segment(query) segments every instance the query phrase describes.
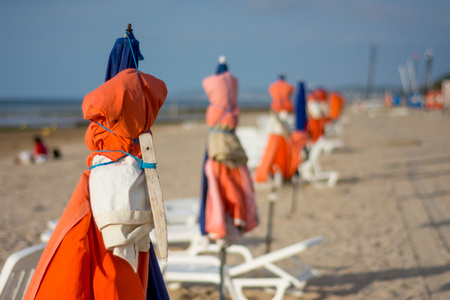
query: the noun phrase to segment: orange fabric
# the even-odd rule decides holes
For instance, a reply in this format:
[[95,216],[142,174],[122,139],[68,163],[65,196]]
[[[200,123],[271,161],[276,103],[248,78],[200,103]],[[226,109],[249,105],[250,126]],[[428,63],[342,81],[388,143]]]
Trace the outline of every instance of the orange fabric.
[[312,119],[312,118],[308,120],[307,129],[310,135],[313,142],[317,141],[320,137],[324,135],[324,125],[326,121],[325,119]]
[[428,110],[435,109],[442,109],[443,105],[442,100],[442,95],[440,90],[431,90],[427,92],[425,96],[425,106]]
[[[130,154],[140,156],[140,145],[132,140],[138,138],[140,134],[148,131],[153,124],[166,98],[167,90],[165,83],[151,75],[140,72],[140,80],[135,69],[127,69],[122,71],[114,77],[86,96],[83,102],[82,106],[84,118],[101,124],[116,134],[114,135],[95,123],[91,123],[86,132],[85,141],[90,151],[105,150],[119,150],[129,152]],[[102,153],[112,160],[116,160],[122,156],[122,153]],[[88,165],[90,165],[92,159],[97,153],[92,153],[88,158]]]
[[231,129],[237,127],[239,111],[237,104],[238,83],[238,79],[233,76],[228,72],[225,72],[217,75],[212,75],[206,78],[202,81],[202,85],[207,96],[210,102],[206,112],[206,121],[209,127],[227,127]]
[[269,86],[269,93],[272,99],[271,105],[271,109],[276,112],[287,111],[292,114],[293,108],[291,100],[291,96],[293,92],[294,87],[285,81],[283,80],[278,80]]
[[278,135],[270,134],[260,164],[255,171],[254,176],[254,180],[257,182],[264,182],[268,180],[268,176],[272,174],[276,171],[280,171],[282,174],[284,179],[290,179],[296,172],[298,167],[301,162],[299,155],[300,151],[298,147],[299,143],[295,143],[290,137],[287,142],[284,136]]
[[[148,275],[148,252],[139,254],[138,274],[129,263],[106,250],[101,235],[91,217],[89,190],[89,179],[90,171],[85,171],[80,180],[44,251],[28,288],[25,299],[75,299],[80,300],[145,299]],[[121,150],[136,155],[140,155],[139,145],[127,138],[138,138],[139,134],[148,130],[155,120],[159,110],[164,102],[167,92],[164,82],[150,75],[141,73],[141,82],[135,69],[126,69],[85,97],[83,104],[84,118],[101,123],[115,133],[111,133],[93,122],[89,127],[85,139],[87,145],[90,150]],[[102,154],[114,160],[124,155],[112,152]],[[92,165],[90,159],[98,153],[92,153],[88,159],[88,166]]]
[[327,100],[327,94],[326,90],[320,88],[313,90],[313,94],[314,98],[322,102]]
[[231,169],[224,164],[208,159],[205,165],[205,172],[208,179],[208,194],[207,196],[205,228],[212,239],[227,237],[227,230],[225,220],[225,215],[231,216],[235,225],[241,227],[243,231],[247,232],[253,229],[258,225],[258,221],[253,188],[251,184],[250,174],[248,170],[247,166]]
[[139,299],[145,299],[148,271],[148,254],[141,253],[138,273],[134,273],[132,267],[124,260],[115,256],[105,249],[101,235],[92,219],[89,207],[89,177],[90,171],[86,171],[82,176],[79,183],[49,242],[39,262],[24,299],[40,299],[44,300],[59,299]]
[[226,165],[215,161],[211,161],[212,165],[213,172],[218,182],[221,199],[226,200],[224,201],[225,213],[232,215],[236,219],[245,221],[246,219],[245,201],[244,197],[245,195],[243,190],[241,186],[241,175],[238,168],[233,169],[229,169]]
[[343,108],[344,102],[344,101],[341,95],[340,95],[336,92],[332,92],[329,96],[329,104],[330,110],[329,115],[330,119],[335,120],[337,120],[340,116]]
[[290,139],[292,142],[292,143],[296,150],[297,148],[297,150],[299,154],[303,148],[307,145],[308,139],[309,137],[307,132],[306,131],[296,130],[291,133]]

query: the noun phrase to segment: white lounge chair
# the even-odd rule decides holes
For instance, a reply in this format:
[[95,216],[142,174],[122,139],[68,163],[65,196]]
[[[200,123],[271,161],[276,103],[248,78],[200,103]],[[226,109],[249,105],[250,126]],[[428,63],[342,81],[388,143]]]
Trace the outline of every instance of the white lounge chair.
[[267,138],[267,133],[254,127],[250,126],[241,126],[236,128],[236,133],[243,148],[248,158],[247,165],[250,170],[256,169],[260,163],[261,157],[262,156]]
[[188,197],[190,198],[170,199],[164,201],[166,210],[167,224],[186,224],[190,225],[198,223],[199,214],[200,208],[200,199],[197,197]]
[[321,168],[320,161],[319,163],[320,156],[325,150],[327,146],[327,142],[325,138],[319,138],[314,145],[310,148],[308,159],[302,163],[299,167],[299,173],[301,174],[301,178],[311,183],[314,187],[318,187],[318,188],[327,186],[329,187],[333,186],[337,183],[339,175],[337,171],[322,171]]
[[46,244],[40,244],[27,248],[23,249],[10,255],[6,260],[0,275],[0,300],[11,300],[22,299],[26,290]]
[[[255,258],[253,258],[249,250],[242,246],[232,246],[227,249],[227,253],[236,253],[240,254],[245,253],[244,257],[245,261],[236,265],[227,267],[225,274],[225,286],[233,299],[246,299],[242,289],[246,288],[275,288],[274,300],[282,299],[288,287],[300,292],[304,288],[307,279],[318,274],[317,270],[303,263],[304,270],[301,275],[296,277],[272,263],[294,256],[314,245],[322,242],[323,237],[319,236],[283,248]],[[160,262],[161,269],[166,283],[201,283],[220,284],[220,275],[219,273],[220,261],[217,257],[204,255],[177,255],[172,253],[169,257],[168,262]],[[264,269],[272,273],[271,277],[240,277],[258,269]],[[211,251],[216,249],[210,248]]]
[[[187,197],[189,198],[184,198],[169,200],[171,199],[165,201],[166,215],[168,225],[192,225],[192,228],[194,224],[198,223],[198,219],[200,207],[200,202],[199,198],[193,197]],[[47,223],[47,227],[45,231],[41,234],[40,238],[41,242],[46,243],[49,241],[51,235],[57,224],[58,220],[49,220]],[[172,231],[175,239],[181,239],[182,235],[177,233],[179,231],[175,226]],[[198,228],[198,225],[194,226]]]

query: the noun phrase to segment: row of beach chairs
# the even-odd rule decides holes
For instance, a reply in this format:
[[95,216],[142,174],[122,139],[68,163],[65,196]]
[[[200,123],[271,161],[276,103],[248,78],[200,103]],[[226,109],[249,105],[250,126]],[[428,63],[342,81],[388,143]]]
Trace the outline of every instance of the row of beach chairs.
[[[341,139],[331,139],[326,137],[322,137],[313,144],[307,147],[308,153],[305,160],[301,163],[298,170],[301,180],[309,183],[313,186],[318,188],[325,187],[332,187],[337,183],[339,176],[338,172],[334,170],[323,171],[321,166],[320,159],[321,155],[330,155],[336,149],[344,147]],[[262,155],[265,148],[268,135],[267,128],[268,116],[262,115],[257,118],[257,126],[241,126],[236,129],[236,133],[248,157],[247,165],[252,172],[259,166]],[[342,132],[341,127],[337,124],[332,126],[340,129],[328,130],[329,134],[338,132]]]
[[[244,294],[244,289],[253,288],[275,291],[272,299],[282,299],[286,292],[292,292],[301,293],[308,279],[319,274],[317,270],[298,259],[297,255],[303,251],[321,242],[324,238],[320,236],[299,242],[260,256],[254,257],[249,249],[242,245],[233,245],[227,248],[226,253],[240,257],[237,264],[228,265],[224,272],[225,286],[232,299],[247,299]],[[168,262],[160,261],[160,267],[164,278],[169,287],[179,286],[184,283],[220,285],[220,261],[217,254],[220,248],[217,244],[209,242],[205,237],[201,235],[198,223],[199,203],[199,198],[186,198],[175,200],[169,200],[165,202],[168,222],[168,236],[169,246],[184,244],[189,245],[184,250],[170,251]],[[42,244],[23,249],[9,256],[5,263],[0,276],[0,300],[7,299],[22,299],[39,259],[52,232],[58,221],[49,221],[47,230],[41,235]],[[300,268],[296,270],[298,274],[292,274],[277,266],[276,262],[294,257],[299,262]],[[152,240],[156,241],[153,235]]]

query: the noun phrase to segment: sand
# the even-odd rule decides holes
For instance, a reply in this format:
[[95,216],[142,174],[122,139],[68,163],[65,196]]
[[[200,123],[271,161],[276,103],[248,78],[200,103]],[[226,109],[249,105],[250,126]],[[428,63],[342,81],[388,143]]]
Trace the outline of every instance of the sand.
[[[344,143],[344,147],[321,159],[322,169],[339,171],[340,178],[336,187],[317,189],[304,182],[296,191],[297,209],[291,212],[292,185],[288,184],[277,190],[278,198],[275,209],[273,250],[307,238],[323,235],[324,242],[309,249],[297,257],[318,269],[320,276],[309,280],[301,299],[450,299],[450,119],[448,114],[423,112],[418,110],[407,110],[408,115],[396,114],[383,108],[369,112],[347,108],[345,117],[348,121],[340,138]],[[43,139],[51,147],[59,147],[64,157],[41,165],[19,166],[12,163],[17,151],[30,149],[36,131],[0,131],[0,205],[0,267],[9,254],[22,248],[39,243],[39,235],[45,230],[47,221],[60,217],[82,173],[86,168],[85,159],[89,153],[84,143],[85,128],[59,129]],[[158,161],[158,170],[165,199],[199,196],[202,158],[208,129],[203,121],[180,124],[157,124],[153,129]],[[246,235],[242,242],[257,256],[264,253],[267,216],[267,190],[259,187],[256,193],[261,222],[259,227]],[[183,285],[181,289],[169,291],[172,299],[218,299],[217,288],[212,286]],[[256,126],[256,118],[261,112],[242,114],[240,125]],[[251,291],[247,294],[250,299],[270,299],[270,295],[263,291]],[[297,267],[296,259],[278,263],[282,267],[291,271]],[[285,299],[298,299],[293,295],[286,295]]]

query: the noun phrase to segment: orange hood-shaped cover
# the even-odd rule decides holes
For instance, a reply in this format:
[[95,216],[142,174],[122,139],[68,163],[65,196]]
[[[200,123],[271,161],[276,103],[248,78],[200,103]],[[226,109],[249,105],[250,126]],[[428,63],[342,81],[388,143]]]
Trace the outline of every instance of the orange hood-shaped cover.
[[344,105],[344,101],[343,97],[336,92],[331,92],[329,96],[330,116],[331,119],[335,120],[339,118],[341,114]]
[[[92,121],[86,132],[85,141],[87,146],[91,151],[106,150],[119,150],[127,152],[133,155],[140,156],[140,145],[133,140],[140,138],[140,134],[147,132],[156,120],[159,110],[163,105],[167,95],[167,89],[165,83],[161,80],[151,75],[140,72],[139,77],[135,69],[126,69],[121,72],[85,97],[82,106],[84,118]],[[101,153],[113,160],[116,160],[124,154],[110,151],[110,153]],[[97,154],[93,152],[88,158],[88,165],[91,165],[92,158]],[[109,129],[109,131],[94,122],[98,123]]]
[[292,114],[293,108],[291,101],[291,96],[294,89],[292,85],[283,80],[278,80],[269,86],[269,93],[272,98],[271,107],[272,110],[278,113],[282,111],[287,111]]
[[227,127],[231,129],[235,128],[237,125],[239,112],[239,108],[237,106],[238,80],[228,72],[226,72],[216,75],[212,75],[202,80],[202,85],[207,96],[210,102],[210,104],[207,109],[206,116],[206,121],[209,127]]

